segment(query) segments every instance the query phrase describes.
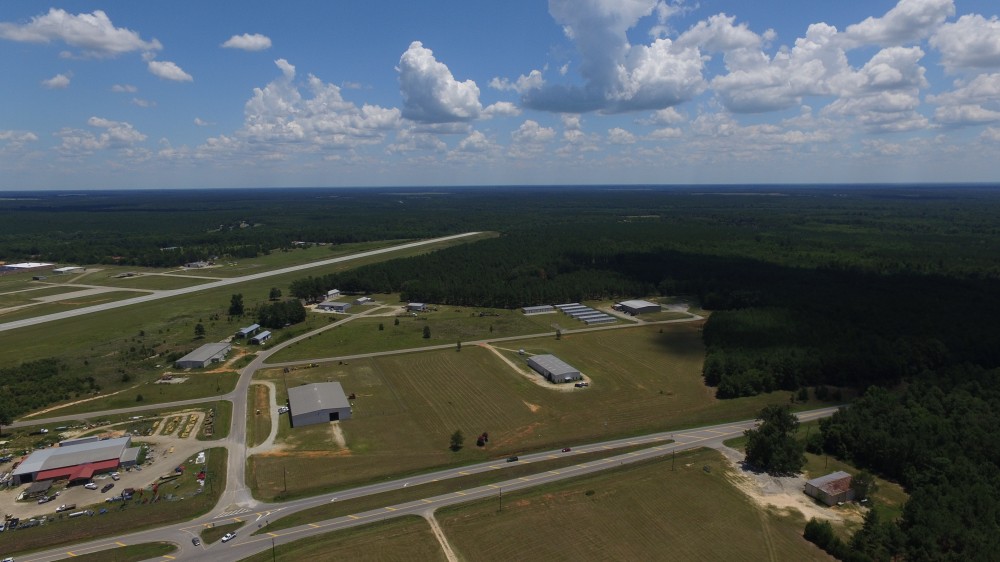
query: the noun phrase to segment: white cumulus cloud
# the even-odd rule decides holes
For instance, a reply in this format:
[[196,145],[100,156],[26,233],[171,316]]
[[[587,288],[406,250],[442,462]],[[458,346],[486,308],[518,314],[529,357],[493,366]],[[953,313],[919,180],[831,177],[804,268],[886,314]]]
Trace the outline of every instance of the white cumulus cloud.
[[956,12],[953,0],[901,0],[882,17],[870,17],[856,24],[848,26],[842,36],[842,40],[850,46],[867,45],[882,45],[889,46],[900,45],[922,39],[929,36],[951,16]]
[[41,85],[48,89],[64,89],[68,87],[70,83],[70,78],[68,75],[59,73],[48,79],[42,80]]
[[960,17],[956,22],[943,25],[930,40],[930,44],[940,51],[943,63],[950,72],[959,69],[991,69],[1000,68],[1000,20],[995,16],[989,19],[977,14],[968,14]]
[[173,81],[193,81],[193,77],[178,66],[175,62],[165,61],[151,60],[147,62],[149,72],[161,78]]
[[253,34],[245,33],[241,35],[234,35],[220,46],[227,48],[239,49],[247,51],[258,51],[265,50],[271,47],[272,43],[270,38],[261,34]]
[[130,123],[111,120],[94,116],[88,119],[87,124],[92,127],[103,130],[96,134],[92,131],[68,128],[67,127],[54,134],[62,140],[58,150],[66,156],[76,156],[90,154],[99,150],[114,149],[125,151],[135,150],[137,144],[146,140],[147,136],[134,128]]
[[414,41],[402,55],[397,68],[399,75],[400,89],[404,103],[402,114],[405,118],[420,122],[433,123],[441,123],[467,121],[477,118],[483,110],[479,99],[480,91],[474,80],[457,81],[447,66],[436,60],[431,50],[424,47],[420,41]]
[[135,93],[139,90],[135,86],[127,84],[115,84],[111,87],[111,91],[117,93]]
[[47,14],[33,17],[28,23],[18,24],[7,22],[0,22],[0,38],[19,42],[46,43],[58,41],[83,50],[84,54],[90,56],[113,56],[132,51],[150,51],[162,49],[162,45],[155,39],[148,41],[143,40],[137,32],[124,28],[115,27],[104,11],[96,10],[91,13],[71,14],[59,8],[51,8]]

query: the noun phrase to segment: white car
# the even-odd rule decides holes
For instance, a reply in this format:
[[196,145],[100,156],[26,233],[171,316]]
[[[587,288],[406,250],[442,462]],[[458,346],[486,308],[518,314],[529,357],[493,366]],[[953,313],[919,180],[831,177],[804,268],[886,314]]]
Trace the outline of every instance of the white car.
[[90,482],[86,484],[85,483],[84,488],[91,490],[95,490],[98,489],[98,485],[94,482]]
[[110,476],[111,476],[112,479],[116,481],[120,479],[120,474],[117,472],[112,472]]
[[229,532],[221,539],[223,543],[227,542],[233,539],[237,536],[235,532]]
[[8,557],[1,560],[0,561],[1,562],[14,562],[14,558],[12,557]]

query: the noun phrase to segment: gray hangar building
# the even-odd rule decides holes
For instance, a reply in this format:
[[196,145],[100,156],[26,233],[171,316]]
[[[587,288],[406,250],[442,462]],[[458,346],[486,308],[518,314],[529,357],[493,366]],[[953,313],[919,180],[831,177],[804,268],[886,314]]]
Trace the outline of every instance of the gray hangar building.
[[637,315],[645,313],[658,312],[662,309],[661,305],[659,304],[643,300],[627,300],[616,304],[615,308],[632,315]]
[[203,368],[214,363],[223,362],[231,349],[231,345],[227,343],[210,343],[203,345],[175,362],[175,367],[179,369],[199,368]]
[[580,380],[583,379],[580,371],[567,364],[553,355],[546,354],[533,356],[528,359],[528,365],[552,383],[562,383]]
[[292,427],[299,427],[314,424],[351,419],[351,405],[339,382],[328,382],[304,385],[287,389],[290,411],[290,422]]

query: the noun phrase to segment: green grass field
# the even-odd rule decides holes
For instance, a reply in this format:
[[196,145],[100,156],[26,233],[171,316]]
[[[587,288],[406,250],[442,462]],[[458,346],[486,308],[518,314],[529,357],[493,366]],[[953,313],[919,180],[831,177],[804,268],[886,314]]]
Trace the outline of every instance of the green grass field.
[[[285,449],[251,458],[252,485],[264,500],[282,492],[286,475],[289,494],[298,495],[310,490],[364,482],[391,475],[503,457],[520,452],[565,446],[649,432],[754,417],[764,404],[787,401],[786,393],[723,401],[716,400],[700,379],[703,350],[698,324],[641,327],[510,342],[510,349],[524,348],[538,352],[552,352],[583,371],[594,382],[590,388],[562,392],[540,387],[514,371],[491,351],[478,347],[380,357],[283,372],[276,368],[258,374],[276,382],[279,403],[285,399],[284,386],[331,380],[341,381],[347,394],[356,393],[352,419],[341,423],[348,450],[335,449],[328,423],[291,430],[285,417],[279,421],[279,442]],[[467,446],[457,453],[448,450],[449,436],[457,429],[466,434]],[[484,431],[490,432],[490,445],[482,450],[474,446],[475,436]],[[508,354],[517,361],[516,350]],[[318,462],[298,462],[308,458]]]
[[0,293],[0,309],[5,308],[35,303],[36,298],[67,293],[75,291],[80,289],[72,287],[50,286],[40,286],[31,290],[20,290],[16,292],[6,292]]
[[422,518],[415,516],[406,516],[351,529],[303,539],[288,544],[276,546],[273,552],[269,549],[256,555],[243,559],[243,562],[268,562],[272,561],[297,562],[304,560],[374,560],[390,562],[433,561],[445,561],[445,557],[427,522]]
[[[562,314],[525,315],[516,310],[440,307],[439,310],[419,314],[415,317],[407,313],[396,316],[360,318],[288,347],[271,357],[272,363],[420,347],[430,345],[453,344],[457,342],[526,334],[555,333],[554,322],[566,327],[582,328],[586,326]],[[423,338],[424,326],[430,327],[430,338]],[[385,304],[406,305],[386,299]],[[344,316],[322,315],[340,319]],[[355,313],[357,306],[349,311]]]
[[[192,371],[186,374],[188,381],[176,384],[158,384],[154,382],[146,382],[133,385],[129,388],[116,394],[103,397],[99,399],[69,405],[52,410],[47,415],[58,416],[129,407],[191,399],[228,393],[234,388],[238,379],[237,373],[233,372],[208,373]],[[140,395],[143,400],[136,400]]]
[[88,284],[97,284],[102,286],[152,290],[166,290],[184,288],[212,282],[211,279],[184,277],[177,275],[161,275],[146,274],[130,277],[116,278],[112,275],[101,280],[89,280]]
[[[251,317],[229,318],[227,314],[231,294],[242,293],[247,312],[267,301],[270,287],[278,287],[287,295],[289,282],[310,275],[320,275],[350,269],[360,265],[420,254],[439,248],[467,242],[462,239],[437,246],[411,249],[283,275],[146,303],[18,329],[4,333],[5,345],[0,355],[8,365],[18,365],[22,362],[53,357],[61,359],[66,366],[82,377],[93,376],[105,392],[112,392],[157,378],[170,364],[164,359],[172,353],[186,353],[205,341],[218,341],[231,335],[239,328],[253,322]],[[32,313],[20,312],[0,316],[2,322],[64,309],[65,305],[46,305],[31,307]],[[327,318],[317,318],[304,324],[277,331],[274,340],[279,341],[289,333],[328,322]],[[16,274],[17,279],[6,276],[0,278],[10,288],[25,287],[24,274]],[[86,299],[128,298],[140,293],[115,292],[90,297]],[[207,332],[203,340],[194,340],[194,327],[202,323]],[[263,271],[284,264],[274,262],[238,274]],[[122,381],[122,371],[130,376],[131,381]],[[107,278],[107,272],[94,272],[95,276]],[[77,400],[81,396],[67,396],[66,401]],[[202,396],[215,394],[213,387]],[[328,251],[322,257],[337,255]]]
[[124,291],[112,291],[89,295],[60,301],[43,303],[24,308],[14,310],[0,314],[0,321],[9,322],[51,314],[128,299],[149,294],[144,292]]
[[543,487],[504,494],[501,512],[498,500],[486,500],[440,510],[436,516],[458,558],[468,561],[521,560],[712,560],[832,560],[827,555],[801,537],[804,520],[760,510],[728,480],[729,465],[719,453],[706,449],[679,455],[673,472],[669,458],[615,469]]
[[270,434],[271,428],[271,414],[269,397],[270,391],[266,385],[256,384],[248,388],[247,405],[247,447],[254,447],[264,442]]
[[215,506],[222,491],[225,487],[227,458],[225,448],[214,448],[207,451],[207,467],[208,479],[203,492],[195,494],[199,487],[196,482],[194,471],[190,470],[178,479],[160,487],[161,501],[154,503],[142,503],[152,497],[152,492],[148,490],[131,501],[112,504],[99,503],[89,507],[95,511],[107,507],[109,512],[88,517],[69,518],[62,515],[51,518],[45,525],[12,533],[5,533],[0,539],[5,555],[11,555],[74,543],[96,536],[120,535],[139,530],[187,520],[206,513]]

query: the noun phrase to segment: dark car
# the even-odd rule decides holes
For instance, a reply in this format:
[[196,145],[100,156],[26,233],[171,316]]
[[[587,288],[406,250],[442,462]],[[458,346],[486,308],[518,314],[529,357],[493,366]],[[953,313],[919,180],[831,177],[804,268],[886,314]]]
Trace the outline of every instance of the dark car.
[[105,493],[107,492],[114,487],[114,483],[109,483],[107,484],[101,488],[101,493]]
[[519,457],[515,455],[507,458],[507,462],[517,462],[519,459]]
[[570,446],[562,449],[562,452],[570,452],[571,450]]
[[195,546],[199,546],[201,545],[201,541],[199,537],[193,537],[192,542],[193,545]]

